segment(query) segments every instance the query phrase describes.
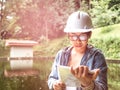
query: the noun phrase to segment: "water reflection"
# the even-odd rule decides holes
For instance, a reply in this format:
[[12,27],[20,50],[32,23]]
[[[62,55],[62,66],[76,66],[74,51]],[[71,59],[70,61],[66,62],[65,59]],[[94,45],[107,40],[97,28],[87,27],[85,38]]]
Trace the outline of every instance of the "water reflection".
[[[37,70],[37,74],[32,74],[34,75],[28,74],[24,75],[24,74],[22,75],[18,74],[17,76],[13,75],[14,76],[7,75],[6,77],[5,73],[7,70],[7,72],[11,70],[12,71],[10,66],[10,62],[8,61],[3,61],[1,62],[0,60],[0,90],[48,90],[47,82],[47,78],[49,74],[50,70],[50,69],[52,62],[51,60],[43,60],[41,61],[37,60],[33,60],[34,62],[33,61],[33,66],[32,70]],[[20,73],[19,70],[16,72]],[[48,63],[50,64],[46,64],[46,62]]]

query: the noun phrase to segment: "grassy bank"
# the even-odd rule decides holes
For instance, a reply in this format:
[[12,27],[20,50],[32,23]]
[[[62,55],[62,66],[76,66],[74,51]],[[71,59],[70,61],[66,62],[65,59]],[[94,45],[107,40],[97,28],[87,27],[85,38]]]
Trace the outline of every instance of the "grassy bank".
[[[117,24],[109,26],[96,29],[93,30],[92,36],[89,42],[90,43],[96,47],[101,49],[105,55],[106,58],[115,59],[120,59],[120,48],[119,50],[120,42],[120,38],[119,34],[120,32],[119,27],[120,29],[120,24]],[[68,39],[67,36],[64,36],[64,37],[53,40],[46,42],[43,43],[35,47],[34,50],[40,52],[36,55],[39,56],[55,56],[57,52],[57,51],[66,46],[69,46],[70,44]]]

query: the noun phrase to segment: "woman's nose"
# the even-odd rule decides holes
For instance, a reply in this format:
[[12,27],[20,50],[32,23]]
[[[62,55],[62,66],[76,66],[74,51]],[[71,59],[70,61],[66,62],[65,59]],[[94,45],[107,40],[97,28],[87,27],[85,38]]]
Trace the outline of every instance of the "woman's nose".
[[77,43],[81,43],[81,40],[79,39],[76,40]]

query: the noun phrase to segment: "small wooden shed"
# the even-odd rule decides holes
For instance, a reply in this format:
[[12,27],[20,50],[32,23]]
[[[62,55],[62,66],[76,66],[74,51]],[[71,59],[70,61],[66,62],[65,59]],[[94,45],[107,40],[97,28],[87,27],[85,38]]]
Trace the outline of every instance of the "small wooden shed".
[[13,76],[18,74],[21,75],[19,74],[23,75],[23,73],[31,72],[33,65],[33,59],[32,61],[33,55],[33,46],[37,45],[38,43],[36,41],[26,40],[6,40],[6,46],[9,46],[10,48],[10,59],[11,57],[10,62],[10,66],[11,70],[7,71],[5,71],[6,75],[10,76],[7,74],[13,74]]

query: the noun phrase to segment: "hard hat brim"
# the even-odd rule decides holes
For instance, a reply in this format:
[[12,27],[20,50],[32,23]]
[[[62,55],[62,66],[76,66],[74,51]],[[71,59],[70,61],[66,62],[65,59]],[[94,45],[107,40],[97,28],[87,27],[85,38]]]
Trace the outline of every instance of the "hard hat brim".
[[64,32],[68,33],[72,32],[71,33],[84,32],[82,33],[86,32],[89,32],[93,30],[93,28],[91,29],[66,29],[65,27]]

